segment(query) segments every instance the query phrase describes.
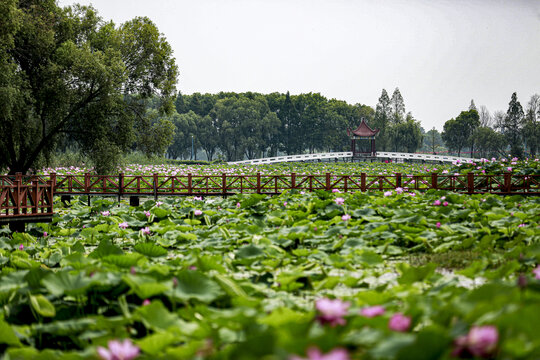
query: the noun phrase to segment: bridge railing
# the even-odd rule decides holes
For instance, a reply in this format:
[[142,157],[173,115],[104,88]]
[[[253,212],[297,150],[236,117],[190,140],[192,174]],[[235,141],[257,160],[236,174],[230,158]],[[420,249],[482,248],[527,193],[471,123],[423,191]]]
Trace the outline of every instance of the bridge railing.
[[55,193],[59,195],[108,195],[131,196],[190,195],[227,195],[237,193],[256,193],[277,194],[294,189],[306,191],[324,190],[331,191],[335,189],[346,192],[355,191],[386,191],[401,188],[420,191],[432,189],[472,193],[489,193],[506,194],[517,193],[540,194],[540,175],[517,175],[509,173],[499,174],[440,174],[436,173],[417,175],[396,174],[392,175],[373,175],[364,173],[348,175],[334,174],[329,173],[308,175],[294,173],[277,175],[262,174],[240,175],[222,173],[224,174],[206,175],[183,174],[179,175],[127,175],[121,174],[113,176],[103,175],[60,175],[54,174],[31,180],[40,182],[50,180],[54,185]]
[[0,185],[0,220],[6,219],[41,216],[53,216],[53,203],[54,187],[52,181],[41,182],[36,180],[23,184],[21,180],[5,181],[1,178]]
[[417,175],[396,174],[392,175],[373,175],[364,173],[348,175],[326,173],[308,175],[292,173],[279,175],[258,174],[244,175],[229,174],[201,175],[188,174],[176,175],[121,175],[61,175],[55,174],[14,178],[4,176],[0,178],[0,186],[4,189],[12,189],[16,186],[28,186],[34,184],[46,185],[50,182],[56,195],[105,195],[128,196],[205,195],[229,195],[237,193],[252,193],[277,194],[294,189],[304,191],[324,190],[328,191],[337,190],[344,192],[364,191],[386,191],[398,188],[423,191],[431,189],[470,193],[520,194],[540,194],[540,175],[517,175],[509,173],[499,174],[440,174],[436,173]]

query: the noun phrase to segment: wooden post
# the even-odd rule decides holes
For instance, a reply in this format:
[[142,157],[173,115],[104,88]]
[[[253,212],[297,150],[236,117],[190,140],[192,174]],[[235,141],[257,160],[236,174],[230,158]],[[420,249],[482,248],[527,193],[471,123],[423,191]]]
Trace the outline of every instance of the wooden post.
[[227,194],[227,184],[226,173],[222,173],[222,193],[225,198]]
[[467,174],[467,182],[468,194],[473,194],[474,192],[474,173],[470,172],[468,173]]
[[33,181],[32,182],[32,195],[33,205],[32,214],[38,214],[39,212],[39,201],[38,196],[39,192],[38,190],[39,182],[35,180]]
[[15,181],[19,181],[22,185],[22,179],[23,181],[22,174],[21,172],[17,172],[15,175]]
[[361,192],[366,192],[366,173],[361,173]]
[[295,189],[296,187],[296,175],[295,173],[291,173],[291,189]]
[[257,172],[257,193],[260,194],[261,192],[261,176],[260,172]]
[[511,178],[512,174],[510,173],[504,173],[504,190],[506,193],[510,193],[511,191],[512,180]]
[[432,173],[431,176],[431,185],[432,189],[438,189],[438,174],[436,173]]
[[153,176],[153,185],[154,199],[157,203],[158,195],[158,174],[154,173]]
[[15,180],[16,190],[14,194],[14,197],[16,202],[14,212],[14,214],[19,214],[20,206],[21,184],[21,180]]
[[313,175],[308,175],[309,177],[309,191],[312,192],[313,190],[313,185],[312,187],[313,183],[312,185],[313,181]]
[[188,173],[187,188],[188,186],[187,191],[190,196],[192,193],[192,174],[190,173]]
[[400,173],[396,173],[396,188],[401,188],[402,186],[402,174]]
[[47,181],[47,183],[48,189],[50,190],[46,193],[48,198],[47,200],[48,203],[47,212],[51,214],[53,213],[53,206],[55,186],[55,182],[51,180]]
[[85,173],[84,176],[84,192],[87,193],[89,192],[90,180],[90,175],[89,173]]
[[326,186],[326,191],[330,191],[331,189],[331,175],[330,173],[326,173],[326,181],[325,188]]
[[50,180],[52,183],[53,188],[56,190],[56,173],[51,173],[50,176]]
[[124,188],[124,173],[119,173],[118,190],[118,202],[120,202],[123,194]]
[[346,176],[343,176],[344,184],[344,192],[347,192],[348,190],[348,180],[349,176],[348,175],[344,175]]

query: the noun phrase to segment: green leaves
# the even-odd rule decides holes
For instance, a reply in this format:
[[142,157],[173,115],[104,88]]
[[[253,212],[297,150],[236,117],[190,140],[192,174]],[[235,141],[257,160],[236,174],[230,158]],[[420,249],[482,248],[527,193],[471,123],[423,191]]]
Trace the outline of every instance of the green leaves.
[[41,295],[30,295],[30,303],[33,309],[40,315],[44,317],[53,317],[57,314],[54,305],[46,298],[40,294]]
[[223,293],[221,288],[217,283],[201,273],[197,271],[186,270],[179,273],[177,277],[178,284],[168,293],[172,298],[183,301],[188,301],[194,299],[206,303],[210,303]]
[[167,255],[168,251],[164,248],[162,247],[149,242],[144,242],[146,243],[139,243],[134,246],[133,249],[138,252],[149,257],[161,257]]

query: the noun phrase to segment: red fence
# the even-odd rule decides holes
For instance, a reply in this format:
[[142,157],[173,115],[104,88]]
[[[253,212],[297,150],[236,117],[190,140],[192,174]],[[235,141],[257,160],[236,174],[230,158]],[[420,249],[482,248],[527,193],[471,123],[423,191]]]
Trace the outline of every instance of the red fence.
[[30,183],[25,183],[20,179],[10,180],[12,179],[2,179],[0,182],[0,221],[21,218],[43,217],[45,216],[49,217],[53,215],[53,200],[54,188],[52,180],[41,182],[37,180],[30,180]]
[[370,175],[363,173],[355,175],[336,175],[329,173],[318,175],[301,175],[293,173],[284,175],[263,175],[259,173],[252,175],[195,175],[189,174],[172,176],[154,175],[128,175],[120,174],[115,176],[101,175],[62,175],[52,174],[44,176],[0,176],[0,186],[18,181],[25,185],[35,181],[42,183],[53,182],[55,195],[106,195],[129,196],[210,195],[231,195],[238,193],[280,194],[284,191],[293,189],[304,191],[324,190],[329,191],[336,189],[343,192],[366,191],[386,191],[401,188],[408,190],[425,190],[434,189],[473,194],[478,193],[511,194],[529,194],[540,195],[540,175],[516,175],[509,173],[493,175],[479,174],[452,175],[435,173],[422,175]]

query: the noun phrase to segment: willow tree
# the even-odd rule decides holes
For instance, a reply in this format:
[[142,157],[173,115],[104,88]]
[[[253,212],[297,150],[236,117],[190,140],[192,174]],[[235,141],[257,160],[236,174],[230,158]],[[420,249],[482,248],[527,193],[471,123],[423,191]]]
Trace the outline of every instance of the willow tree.
[[59,140],[67,138],[78,143],[83,152],[95,160],[99,170],[110,168],[118,154],[134,145],[138,131],[144,131],[145,100],[156,96],[161,99],[161,111],[167,112],[172,106],[171,97],[175,91],[177,70],[170,46],[149,18],[139,17],[118,26],[99,17],[93,7],[79,6],[61,8],[52,0],[1,0],[0,5],[0,110],[0,168],[9,168],[9,173],[24,172],[41,164],[50,156]]

